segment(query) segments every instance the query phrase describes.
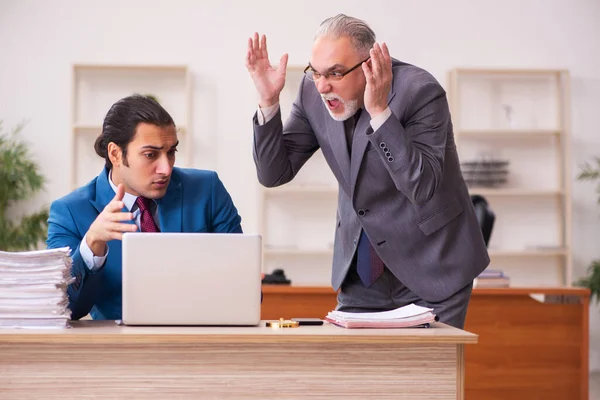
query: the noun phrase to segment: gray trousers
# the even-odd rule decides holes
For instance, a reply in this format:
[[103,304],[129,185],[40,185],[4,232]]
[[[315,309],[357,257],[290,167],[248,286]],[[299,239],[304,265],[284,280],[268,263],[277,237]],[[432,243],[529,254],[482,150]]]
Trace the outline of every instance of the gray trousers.
[[439,321],[463,330],[473,285],[472,282],[450,297],[440,302],[433,303],[425,301],[412,292],[386,268],[381,276],[369,287],[364,286],[356,270],[356,263],[353,262],[337,296],[338,302],[336,310],[350,312],[373,312],[390,310],[413,303],[417,305],[434,309],[434,313],[439,317]]

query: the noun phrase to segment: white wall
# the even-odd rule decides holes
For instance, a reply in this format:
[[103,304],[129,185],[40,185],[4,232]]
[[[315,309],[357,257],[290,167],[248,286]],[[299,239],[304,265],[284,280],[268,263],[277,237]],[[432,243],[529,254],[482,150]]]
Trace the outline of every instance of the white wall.
[[[275,62],[284,51],[290,53],[290,64],[305,64],[309,56],[312,38],[318,22],[340,11],[366,19],[377,33],[379,40],[387,42],[394,57],[427,68],[446,86],[446,71],[456,66],[567,68],[572,74],[573,177],[582,162],[600,154],[600,135],[597,128],[598,96],[600,88],[600,3],[596,0],[561,0],[399,1],[287,2],[271,0],[258,2],[234,1],[229,2],[112,0],[97,2],[66,1],[0,0],[0,117],[8,127],[24,119],[29,120],[25,133],[49,181],[46,192],[36,200],[36,204],[46,203],[70,191],[70,126],[71,64],[76,63],[149,63],[188,64],[194,75],[194,113],[195,167],[216,169],[232,194],[242,216],[245,231],[254,231],[257,226],[257,187],[251,153],[251,117],[255,108],[255,94],[244,64],[247,37],[257,30],[268,35],[272,58]],[[600,256],[600,212],[592,184],[573,182],[573,238],[575,277],[581,276],[592,258]],[[600,369],[600,309],[591,308],[591,369]]]

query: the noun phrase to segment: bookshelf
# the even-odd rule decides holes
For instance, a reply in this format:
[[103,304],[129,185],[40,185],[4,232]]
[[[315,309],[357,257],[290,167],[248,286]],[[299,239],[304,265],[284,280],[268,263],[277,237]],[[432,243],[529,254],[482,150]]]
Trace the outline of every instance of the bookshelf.
[[172,116],[177,126],[180,145],[176,165],[190,166],[192,161],[192,136],[190,132],[191,120],[192,83],[189,68],[184,65],[139,65],[97,64],[74,64],[72,68],[72,105],[71,128],[72,149],[71,160],[71,183],[72,189],[82,186],[99,174],[105,162],[94,152],[94,142],[101,132],[103,120],[111,105],[122,98],[136,93],[153,95]]
[[469,186],[470,193],[485,196],[496,215],[496,220],[489,247],[492,268],[503,269],[511,278],[511,286],[552,285],[570,286],[572,282],[571,228],[570,115],[570,79],[568,70],[487,69],[457,68],[449,71],[448,96],[454,127],[455,138],[461,162],[483,159],[508,161],[508,170],[505,182],[487,187],[474,185]]
[[[293,285],[316,286],[330,286],[338,188],[337,183],[320,150],[311,157],[292,181],[282,186],[274,188],[266,188],[259,184],[259,231],[263,238],[264,247],[263,256],[263,272],[269,273],[278,268],[283,269]],[[304,66],[288,66],[285,86],[280,96],[280,104],[283,123],[287,120],[292,104],[295,100],[303,77]]]

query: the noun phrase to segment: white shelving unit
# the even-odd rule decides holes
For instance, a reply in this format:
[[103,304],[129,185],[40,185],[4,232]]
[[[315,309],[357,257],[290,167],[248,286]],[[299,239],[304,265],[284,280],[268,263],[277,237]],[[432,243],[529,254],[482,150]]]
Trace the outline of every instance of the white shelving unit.
[[448,96],[453,120],[455,137],[461,162],[478,160],[481,156],[510,161],[507,183],[494,187],[469,187],[470,193],[485,196],[496,214],[496,221],[489,246],[492,268],[503,269],[511,278],[511,286],[546,285],[570,286],[572,282],[570,155],[570,72],[563,70],[484,69],[457,68],[449,72]]
[[[282,268],[293,285],[329,286],[331,279],[331,267],[332,263],[338,188],[337,182],[319,149],[303,167],[294,180],[285,185],[275,188],[266,188],[259,184],[259,231],[263,238],[264,247],[263,256],[263,272],[268,273],[277,268]],[[287,119],[293,102],[296,98],[299,85],[303,76],[304,66],[288,66],[286,84],[280,98],[280,103],[284,124]]]
[[135,93],[155,96],[161,104],[172,116],[177,126],[180,143],[176,165],[190,166],[192,162],[192,136],[190,131],[192,91],[191,75],[186,65],[113,65],[91,64],[75,64],[72,68],[72,125],[71,184],[74,189],[87,183],[101,171],[105,161],[94,152],[94,142],[101,132],[103,120],[111,105],[120,99]]

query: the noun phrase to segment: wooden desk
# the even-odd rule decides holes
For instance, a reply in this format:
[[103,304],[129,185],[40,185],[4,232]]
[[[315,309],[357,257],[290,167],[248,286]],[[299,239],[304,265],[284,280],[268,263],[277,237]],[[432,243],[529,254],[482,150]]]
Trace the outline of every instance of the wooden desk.
[[[464,329],[480,336],[477,346],[468,346],[465,352],[466,363],[465,384],[466,399],[500,400],[541,399],[549,400],[588,399],[589,371],[589,290],[577,288],[519,288],[477,289],[473,291]],[[302,317],[322,317],[337,305],[336,294],[330,287],[291,287],[265,285],[262,312],[262,319]],[[532,298],[531,294],[543,297],[542,301]]]
[[74,328],[60,331],[46,331],[0,330],[0,397],[4,399],[107,397],[130,398],[257,399],[274,398],[279,399],[332,398],[355,399],[463,399],[464,344],[476,343],[478,336],[437,323],[430,329],[344,329],[330,325],[280,329],[257,327],[206,328],[180,327],[122,327],[111,321],[79,321],[73,323]]

